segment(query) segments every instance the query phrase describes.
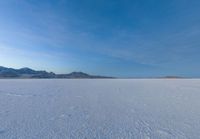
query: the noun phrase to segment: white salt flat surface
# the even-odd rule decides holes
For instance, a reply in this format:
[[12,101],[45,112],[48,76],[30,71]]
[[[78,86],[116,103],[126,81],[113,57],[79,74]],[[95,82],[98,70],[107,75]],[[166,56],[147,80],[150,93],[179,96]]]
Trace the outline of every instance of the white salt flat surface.
[[196,79],[96,79],[92,79],[58,80],[60,79],[41,80],[37,79],[33,80],[18,79],[14,80],[8,80],[0,79],[0,139],[200,139],[200,80]]

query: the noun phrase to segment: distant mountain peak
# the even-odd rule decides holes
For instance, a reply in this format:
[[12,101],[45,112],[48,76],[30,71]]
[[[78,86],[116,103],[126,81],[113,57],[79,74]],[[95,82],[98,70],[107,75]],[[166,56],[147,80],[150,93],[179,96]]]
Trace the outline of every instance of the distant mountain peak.
[[1,66],[0,67],[0,78],[71,78],[69,79],[74,78],[108,78],[110,77],[98,76],[90,75],[83,72],[72,72],[68,74],[56,74],[52,72],[42,71],[37,71],[27,67],[22,68],[18,69],[8,68]]
[[33,69],[26,67],[22,67],[24,68],[20,68],[20,70],[31,70]]

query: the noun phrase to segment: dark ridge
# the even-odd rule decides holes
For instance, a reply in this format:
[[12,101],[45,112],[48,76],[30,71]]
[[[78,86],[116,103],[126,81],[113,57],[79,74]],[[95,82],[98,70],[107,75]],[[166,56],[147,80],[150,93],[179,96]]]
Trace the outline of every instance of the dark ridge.
[[0,67],[0,78],[66,78],[70,79],[77,78],[90,78],[88,79],[97,78],[113,78],[111,77],[101,76],[91,75],[81,72],[74,72],[67,74],[56,74],[52,72],[42,71],[38,71],[31,69],[27,67],[18,69],[9,68],[1,66]]
[[178,79],[183,78],[185,77],[177,76],[166,76],[161,78],[174,79]]

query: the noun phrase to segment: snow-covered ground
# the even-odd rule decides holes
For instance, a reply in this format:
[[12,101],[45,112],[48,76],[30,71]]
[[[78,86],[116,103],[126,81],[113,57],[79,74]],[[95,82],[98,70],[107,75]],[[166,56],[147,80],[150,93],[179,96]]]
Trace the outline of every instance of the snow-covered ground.
[[2,79],[0,82],[0,139],[200,139],[200,80],[190,79],[133,79],[110,79],[89,80],[82,79],[78,80],[59,80],[55,79],[47,80],[22,80],[6,80]]

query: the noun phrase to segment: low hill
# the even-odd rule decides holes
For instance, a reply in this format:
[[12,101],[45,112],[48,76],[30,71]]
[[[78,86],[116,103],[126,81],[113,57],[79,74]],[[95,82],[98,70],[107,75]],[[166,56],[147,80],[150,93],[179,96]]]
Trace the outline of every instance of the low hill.
[[43,71],[39,71],[28,68],[27,67],[18,69],[4,67],[0,66],[0,78],[67,78],[71,79],[76,78],[112,78],[110,77],[101,76],[91,75],[81,72],[74,72],[67,74],[56,74],[52,72]]

